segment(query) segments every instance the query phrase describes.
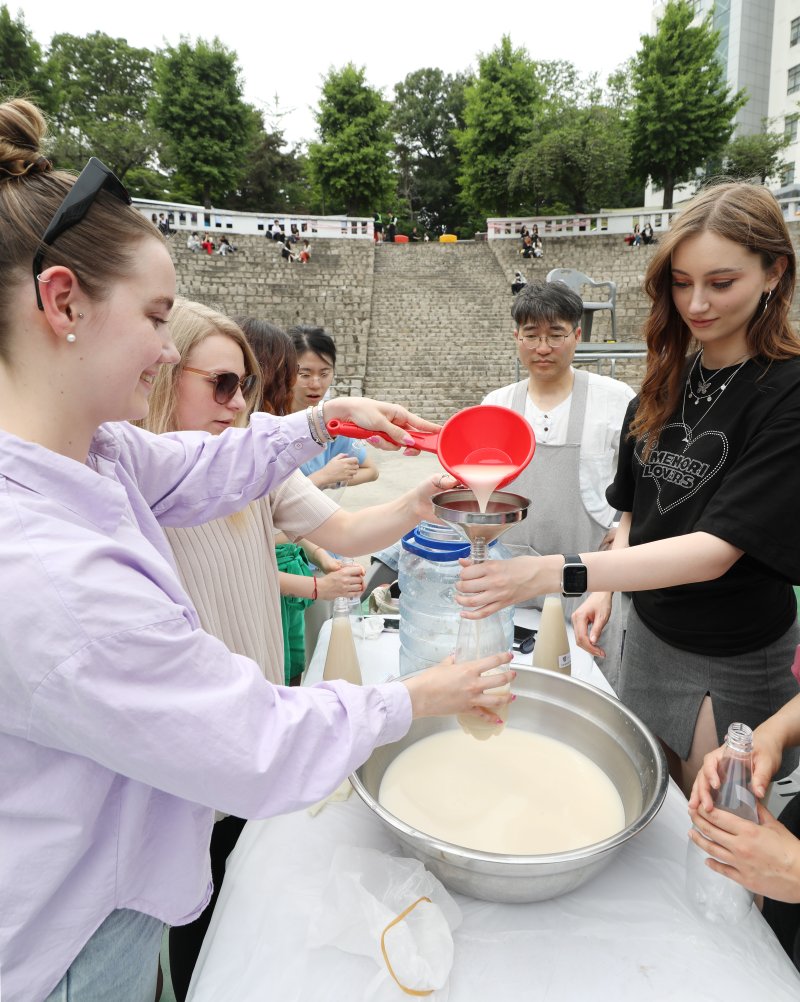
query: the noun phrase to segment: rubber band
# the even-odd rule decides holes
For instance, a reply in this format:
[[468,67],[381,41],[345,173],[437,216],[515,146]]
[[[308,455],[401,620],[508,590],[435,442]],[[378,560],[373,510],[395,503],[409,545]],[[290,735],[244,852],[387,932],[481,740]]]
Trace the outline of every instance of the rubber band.
[[317,600],[318,594],[318,585],[316,576],[312,576],[314,585],[313,587],[312,600],[313,601]]
[[405,994],[416,997],[425,997],[433,994],[434,989],[424,990],[420,990],[412,989],[402,984],[396,975],[390,963],[385,944],[385,939],[386,935],[391,928],[402,921],[415,908],[422,902],[432,903],[430,898],[424,896],[419,898],[402,912],[385,927],[381,936],[381,950],[387,968],[392,978],[398,986]]

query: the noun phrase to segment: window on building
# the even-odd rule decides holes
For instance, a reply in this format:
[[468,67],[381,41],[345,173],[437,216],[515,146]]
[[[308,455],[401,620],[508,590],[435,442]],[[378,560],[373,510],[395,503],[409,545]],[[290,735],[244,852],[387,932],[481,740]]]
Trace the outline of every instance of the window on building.
[[784,131],[785,137],[789,142],[793,142],[797,140],[798,132],[798,120],[800,116],[796,115],[785,116],[785,129]]
[[792,165],[784,171],[781,177],[781,183],[783,187],[795,184],[795,167]]
[[792,19],[790,31],[790,46],[794,46],[800,42],[800,17]]
[[788,74],[788,86],[787,93],[790,94],[797,92],[800,88],[800,63],[789,69]]

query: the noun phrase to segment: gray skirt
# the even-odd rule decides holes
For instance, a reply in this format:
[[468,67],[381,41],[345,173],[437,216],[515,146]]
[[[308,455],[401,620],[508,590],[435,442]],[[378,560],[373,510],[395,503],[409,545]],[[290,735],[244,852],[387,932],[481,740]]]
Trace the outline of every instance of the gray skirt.
[[[779,709],[800,691],[790,669],[800,640],[800,626],[797,622],[780,638],[768,646],[752,653],[719,657],[690,653],[667,644],[649,631],[632,606],[629,611],[620,675],[617,690],[620,699],[649,726],[654,733],[683,760],[688,758],[700,706],[707,693],[711,698],[719,744],[723,742],[730,722],[743,722],[754,728]],[[778,778],[791,772],[797,764],[798,751],[793,749],[785,755]]]

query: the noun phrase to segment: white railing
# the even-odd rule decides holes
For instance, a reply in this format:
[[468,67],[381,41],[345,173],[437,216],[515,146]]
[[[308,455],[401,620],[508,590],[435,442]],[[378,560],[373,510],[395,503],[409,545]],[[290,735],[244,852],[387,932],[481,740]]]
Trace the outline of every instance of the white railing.
[[632,233],[635,224],[641,229],[649,222],[655,233],[667,231],[671,217],[680,210],[640,209],[591,214],[556,216],[535,216],[487,219],[487,229],[488,239],[519,239],[523,224],[530,231],[537,225],[540,237],[556,237],[628,234]]
[[[531,232],[535,224],[541,237],[591,236],[608,234],[615,235],[627,235],[632,233],[635,225],[641,229],[649,222],[656,236],[669,228],[672,217],[681,211],[682,205],[670,210],[650,208],[581,215],[555,216],[536,216],[487,219],[487,239],[519,239],[523,224]],[[777,199],[787,222],[800,221],[800,197]]]
[[215,232],[258,235],[265,236],[277,223],[283,226],[286,234],[290,234],[292,224],[296,225],[301,238],[374,239],[373,219],[364,217],[296,215],[280,215],[217,209],[206,209],[202,206],[133,198],[133,205],[148,218],[164,216],[169,220],[171,230],[182,232]]

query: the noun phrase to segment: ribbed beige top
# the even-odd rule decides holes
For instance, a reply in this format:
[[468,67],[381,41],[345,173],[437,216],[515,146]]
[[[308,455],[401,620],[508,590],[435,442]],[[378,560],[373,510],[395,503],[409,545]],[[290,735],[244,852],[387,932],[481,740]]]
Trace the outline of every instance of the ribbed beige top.
[[222,640],[231,651],[249,657],[258,663],[268,680],[283,685],[284,677],[279,582],[273,539],[273,525],[294,540],[311,533],[340,508],[298,470],[279,489],[233,516],[193,527],[165,529],[184,585],[196,608],[204,630]]

